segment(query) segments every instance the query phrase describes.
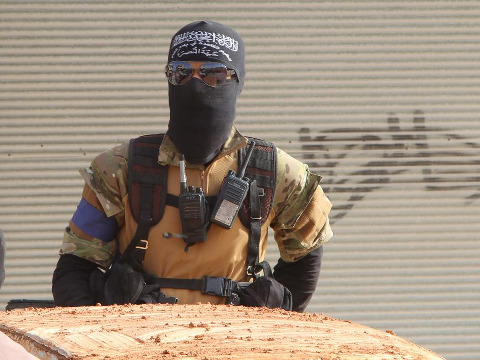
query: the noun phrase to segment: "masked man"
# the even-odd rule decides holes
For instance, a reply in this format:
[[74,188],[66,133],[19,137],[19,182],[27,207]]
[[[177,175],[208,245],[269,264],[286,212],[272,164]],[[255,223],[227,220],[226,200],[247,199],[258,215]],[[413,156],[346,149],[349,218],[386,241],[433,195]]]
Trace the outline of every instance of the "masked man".
[[[147,135],[117,146],[98,155],[87,169],[81,171],[85,184],[81,200],[65,232],[59,260],[53,278],[53,295],[57,305],[68,306],[136,302],[229,303],[239,284],[259,284],[252,298],[265,297],[256,303],[249,301],[245,291],[236,304],[269,306],[269,297],[278,290],[283,294],[290,294],[294,305],[285,308],[304,312],[315,290],[320,270],[323,244],[333,236],[328,219],[331,204],[319,185],[320,177],[310,172],[307,166],[266,141],[242,136],[234,125],[236,101],[242,89],[245,77],[244,44],[238,33],[226,26],[212,21],[196,21],[180,29],[172,38],[165,72],[168,80],[170,116],[167,134]],[[272,275],[264,259],[267,246],[267,231],[271,226],[281,255]]]

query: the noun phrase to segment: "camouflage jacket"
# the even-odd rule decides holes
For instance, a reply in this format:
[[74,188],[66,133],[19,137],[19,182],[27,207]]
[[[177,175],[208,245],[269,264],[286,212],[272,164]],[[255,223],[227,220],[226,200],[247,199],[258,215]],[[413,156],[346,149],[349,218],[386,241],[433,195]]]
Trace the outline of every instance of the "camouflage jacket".
[[[101,267],[108,268],[118,252],[122,253],[133,236],[136,226],[129,209],[127,182],[128,156],[128,141],[98,155],[92,162],[89,168],[80,171],[85,183],[82,199],[65,233],[60,254],[73,254],[97,263]],[[260,261],[264,257],[267,247],[268,227],[272,227],[281,258],[288,262],[296,261],[328,241],[333,236],[328,220],[331,204],[319,184],[321,178],[309,171],[308,166],[293,158],[281,149],[277,149],[277,182],[272,211],[262,229],[260,252]],[[199,278],[203,275],[230,277],[235,280],[244,280],[238,269],[245,267],[248,232],[239,222],[230,231],[213,225],[209,231],[205,243],[197,244],[185,256],[183,239],[158,239],[164,231],[181,234],[181,225],[177,209],[167,206],[164,215],[158,226],[151,229],[152,240],[145,258],[147,270],[161,277]],[[217,195],[224,177],[229,169],[236,170],[238,150],[247,145],[247,139],[234,127],[222,150],[209,166],[187,164],[187,184],[202,187],[207,195]],[[158,162],[169,166],[168,177],[168,193],[179,194],[178,152],[169,138],[165,136],[159,150]],[[191,271],[177,271],[175,266],[168,265],[175,256],[179,258],[175,261],[191,263]],[[213,265],[209,267],[208,263],[210,256],[212,262],[231,257],[231,264],[220,270]],[[204,272],[199,274],[196,268],[201,267]]]

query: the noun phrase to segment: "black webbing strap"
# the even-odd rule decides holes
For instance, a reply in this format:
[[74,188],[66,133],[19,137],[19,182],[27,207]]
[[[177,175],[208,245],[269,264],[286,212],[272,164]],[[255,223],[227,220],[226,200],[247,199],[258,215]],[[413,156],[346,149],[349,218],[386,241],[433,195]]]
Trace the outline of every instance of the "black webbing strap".
[[259,251],[262,219],[261,212],[262,207],[261,204],[261,200],[264,195],[263,189],[258,187],[255,179],[250,184],[250,218],[249,243],[247,257],[247,279],[256,279],[258,273],[263,270],[265,276],[272,276],[272,272],[269,264],[265,261],[259,262]]
[[203,292],[201,293],[217,296],[222,296],[226,297],[231,296],[234,286],[235,282],[228,278],[218,277],[204,276],[200,279],[185,279],[163,278],[159,278],[154,282],[162,288],[173,288],[180,289],[199,290]]
[[[248,138],[255,141],[255,146],[251,157],[245,170],[245,176],[252,181],[256,179],[257,186],[263,189],[264,194],[261,205],[262,224],[266,222],[273,206],[273,200],[275,195],[276,181],[277,152],[274,144],[257,138]],[[242,209],[238,215],[243,225],[248,228],[250,220],[250,201],[247,196],[242,206]],[[247,147],[239,149],[239,166],[246,154]]]
[[167,205],[178,208],[179,206],[179,197],[175,195],[167,193],[166,198],[166,205]]
[[167,168],[158,164],[157,160],[158,154],[158,147],[163,137],[160,135],[138,137],[130,141],[129,153],[128,182],[128,188],[129,198],[132,214],[137,222],[137,228],[133,238],[120,258],[120,262],[127,262],[136,270],[141,271],[146,251],[148,248],[148,235],[151,227],[159,221],[163,215],[163,210],[166,200]]
[[248,251],[247,258],[247,274],[249,278],[255,277],[255,268],[259,261],[259,247],[261,228],[261,209],[260,198],[256,180],[253,180],[250,184],[249,193],[250,191],[250,218],[249,241]]
[[142,267],[143,263],[149,243],[148,242],[148,236],[151,226],[152,219],[150,217],[146,218],[141,217],[137,224],[137,229],[134,236],[123,253],[119,261],[120,262],[126,262],[131,265],[136,271],[144,272]]

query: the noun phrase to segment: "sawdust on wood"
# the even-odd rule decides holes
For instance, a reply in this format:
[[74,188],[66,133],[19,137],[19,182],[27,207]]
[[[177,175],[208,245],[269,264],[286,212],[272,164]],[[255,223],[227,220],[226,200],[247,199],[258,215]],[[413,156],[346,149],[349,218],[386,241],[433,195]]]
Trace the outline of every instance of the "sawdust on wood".
[[337,360],[439,360],[443,358],[397,335],[391,330],[382,331],[347,321],[332,318],[322,314],[308,313],[301,314],[278,309],[254,308],[204,304],[192,305],[146,305],[103,306],[39,309],[32,308],[0,313],[0,330],[16,340],[36,356],[50,359],[53,353],[57,359],[87,360],[108,359],[128,360],[145,359],[195,359],[199,360],[232,359],[296,359]]

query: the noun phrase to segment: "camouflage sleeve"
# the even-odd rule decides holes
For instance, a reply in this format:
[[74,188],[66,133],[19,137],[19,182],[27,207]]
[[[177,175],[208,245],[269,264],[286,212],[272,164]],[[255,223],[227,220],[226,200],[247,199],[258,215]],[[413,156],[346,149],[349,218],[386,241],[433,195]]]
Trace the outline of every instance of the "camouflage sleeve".
[[90,167],[80,171],[85,181],[85,185],[81,200],[64,234],[60,255],[71,254],[93,262],[104,268],[108,268],[113,260],[116,252],[117,244],[115,237],[116,230],[124,224],[124,209],[122,200],[126,194],[127,161],[128,142],[98,155],[92,162]]
[[111,265],[116,251],[116,241],[112,241],[106,242],[97,238],[93,238],[85,239],[80,237],[73,233],[71,227],[65,229],[63,242],[60,251],[60,255],[71,254],[90,261],[106,269]]
[[278,148],[277,153],[277,185],[274,206],[275,217],[272,222],[272,226],[282,259],[288,262],[296,261],[326,242],[333,236],[328,217],[332,205],[319,184],[321,177],[310,172],[307,165],[300,162]]
[[79,171],[88,186],[95,192],[107,216],[111,216],[116,215],[124,211],[122,200],[127,193],[127,156],[129,143],[126,142],[100,154],[93,160],[89,168]]

